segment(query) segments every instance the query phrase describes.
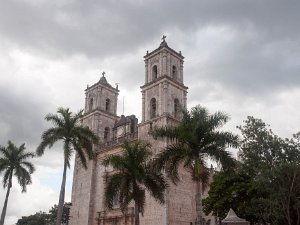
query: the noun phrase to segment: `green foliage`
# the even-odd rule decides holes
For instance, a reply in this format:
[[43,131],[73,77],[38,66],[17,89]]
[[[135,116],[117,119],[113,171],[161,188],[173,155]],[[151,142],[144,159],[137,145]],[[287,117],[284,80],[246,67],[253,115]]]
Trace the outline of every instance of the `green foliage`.
[[113,209],[113,202],[116,195],[119,195],[119,204],[122,211],[125,212],[130,202],[134,201],[139,210],[137,211],[143,213],[145,202],[145,188],[159,203],[164,204],[164,191],[167,185],[161,172],[154,170],[152,166],[150,145],[143,142],[137,141],[132,143],[124,142],[122,155],[111,155],[104,159],[102,163],[105,166],[111,166],[113,173],[108,178],[105,189],[105,204],[109,209]]
[[[72,204],[67,202],[65,202],[63,208],[62,220],[62,224],[67,224],[67,222],[69,219],[70,208]],[[55,204],[49,211],[49,216],[51,217],[51,221],[55,222],[56,217],[57,219],[58,205]]]
[[22,189],[22,192],[26,192],[26,186],[32,183],[31,176],[35,169],[32,163],[28,161],[29,158],[33,158],[35,154],[26,151],[25,144],[23,144],[19,147],[15,146],[11,141],[8,141],[8,146],[6,147],[0,146],[0,173],[3,173],[3,187],[8,189],[5,198],[1,215],[0,225],[4,224],[9,196],[12,185],[12,177],[15,176],[18,182]]
[[38,212],[33,215],[28,216],[24,216],[20,219],[17,221],[16,225],[53,225],[54,223],[54,221],[52,221],[51,215],[48,214],[44,212]]
[[[253,222],[258,222],[261,220],[255,215],[260,213],[260,209],[257,205],[257,196],[260,191],[255,182],[254,183],[252,177],[242,171],[237,171],[225,172],[221,171],[223,172],[218,172],[214,175],[212,184],[211,184],[209,192],[209,196],[202,201],[203,205],[203,209],[206,214],[213,213],[216,217],[224,218],[228,212],[230,208],[234,209],[237,214],[248,221]],[[263,197],[263,193],[259,193],[262,194]]]
[[[222,173],[216,174],[209,193],[209,197],[203,200],[205,213],[213,212],[221,217],[225,216],[224,212],[226,212],[230,206],[241,216],[252,222],[269,223],[276,225],[286,224],[291,225],[300,225],[300,144],[299,133],[295,135],[292,139],[284,139],[274,134],[272,130],[262,120],[251,117],[248,117],[244,125],[237,127],[241,130],[243,138],[240,144],[240,150],[239,155],[241,159],[241,163],[239,167],[236,171],[229,173]],[[237,197],[232,197],[233,192]]]
[[32,183],[31,176],[32,172],[33,173],[35,169],[32,163],[26,160],[34,157],[34,153],[26,152],[25,144],[23,144],[19,147],[15,146],[11,141],[8,141],[7,147],[0,146],[0,173],[4,173],[3,182],[3,187],[5,188],[9,186],[11,181],[11,177],[14,176],[17,178],[18,182],[22,188],[22,192],[26,192],[26,186]]
[[[17,221],[16,225],[54,225],[57,215],[58,206],[56,205],[54,205],[49,211],[49,213],[43,212],[41,211],[36,213],[32,215],[27,216],[23,216],[22,218]],[[62,224],[67,224],[68,219],[69,215],[69,208],[71,205],[71,203],[65,203],[64,206],[63,211]]]
[[171,126],[156,128],[152,131],[153,138],[167,138],[172,141],[172,144],[167,146],[157,157],[156,162],[159,169],[164,169],[173,182],[176,183],[179,181],[178,170],[179,165],[182,164],[186,169],[190,171],[191,175],[194,180],[201,180],[204,185],[208,183],[208,169],[206,164],[207,158],[222,164],[224,170],[232,168],[235,163],[229,152],[225,150],[228,147],[237,147],[238,143],[238,136],[231,133],[232,132],[221,131],[220,128],[229,120],[229,116],[221,112],[217,112],[213,114],[209,113],[205,107],[197,106],[188,111],[183,109],[183,117],[178,126]]

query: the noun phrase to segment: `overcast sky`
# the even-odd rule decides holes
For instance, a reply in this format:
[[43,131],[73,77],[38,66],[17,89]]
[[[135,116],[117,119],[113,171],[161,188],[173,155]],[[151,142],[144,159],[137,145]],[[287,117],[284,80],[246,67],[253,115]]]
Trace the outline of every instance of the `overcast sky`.
[[[4,145],[11,139],[17,146],[25,142],[28,150],[34,151],[40,140],[41,133],[50,126],[44,121],[44,116],[50,112],[54,113],[59,106],[70,107],[73,112],[84,107],[84,89],[98,81],[104,70],[109,84],[119,83],[120,91],[118,112],[122,113],[122,102],[124,97],[125,115],[136,114],[140,120],[141,110],[141,95],[139,87],[144,83],[144,64],[143,57],[147,50],[151,51],[159,46],[163,34],[167,36],[168,45],[185,56],[184,73],[184,82],[188,88],[188,108],[201,103],[212,112],[219,110],[226,112],[231,115],[231,120],[226,127],[234,132],[238,132],[235,127],[250,115],[261,118],[272,127],[275,132],[284,137],[291,137],[293,133],[300,131],[300,12],[300,1],[258,0],[187,1],[173,0],[126,0],[119,1],[81,0],[2,0],[0,4],[0,145]],[[61,149],[58,144],[41,158],[34,160],[37,170],[33,177],[33,184],[29,186],[27,194],[21,194],[18,185],[14,182],[8,205],[6,225],[12,225],[23,215],[29,215],[41,210],[46,211],[57,202],[61,179],[63,162]],[[72,170],[68,170],[69,176],[66,200],[70,201]],[[0,193],[0,209],[2,206],[6,189],[1,188]]]

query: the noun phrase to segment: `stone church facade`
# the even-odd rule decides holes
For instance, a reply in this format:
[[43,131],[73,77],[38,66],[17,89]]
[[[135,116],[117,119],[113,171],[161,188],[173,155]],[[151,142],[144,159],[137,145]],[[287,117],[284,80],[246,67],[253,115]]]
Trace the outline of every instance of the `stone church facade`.
[[[83,125],[87,126],[99,136],[101,144],[95,147],[97,155],[96,159],[89,161],[87,171],[82,167],[78,159],[75,160],[72,195],[72,205],[70,213],[70,225],[129,225],[134,224],[134,205],[130,206],[124,215],[119,209],[117,201],[113,210],[109,210],[104,207],[104,189],[106,181],[112,172],[110,169],[101,165],[101,161],[108,155],[113,154],[118,154],[122,152],[121,144],[125,139],[131,141],[138,140],[148,141],[152,146],[154,153],[158,153],[160,150],[168,145],[168,141],[155,140],[149,135],[149,131],[156,126],[176,125],[180,120],[179,106],[186,107],[187,99],[187,88],[184,84],[183,68],[184,58],[181,53],[176,51],[169,47],[164,37],[159,47],[153,51],[148,53],[144,56],[145,66],[145,84],[141,86],[142,98],[142,120],[139,124],[137,119],[134,115],[128,116],[121,115],[120,118],[117,114],[118,87],[112,87],[107,81],[104,74],[98,82],[86,89],[85,112],[83,119]],[[166,193],[166,201],[165,205],[159,205],[146,191],[146,203],[144,215],[140,217],[140,225],[190,225],[195,224],[196,218],[196,206],[195,202],[196,186],[186,171],[182,169],[179,173],[182,181],[176,186],[171,184]],[[206,217],[206,221],[212,221],[207,224],[214,224],[211,217]]]

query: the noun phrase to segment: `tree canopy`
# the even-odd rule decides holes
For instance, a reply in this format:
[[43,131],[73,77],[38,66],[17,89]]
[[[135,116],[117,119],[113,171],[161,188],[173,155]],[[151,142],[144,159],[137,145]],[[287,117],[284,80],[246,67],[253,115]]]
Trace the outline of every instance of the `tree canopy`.
[[300,144],[299,133],[294,135],[293,138],[282,138],[272,132],[269,126],[259,119],[249,116],[242,126],[238,127],[242,134],[242,138],[239,151],[240,164],[236,170],[229,173],[220,172],[215,175],[209,193],[209,197],[203,200],[204,209],[206,213],[213,212],[213,214],[222,217],[226,215],[223,213],[231,207],[241,216],[247,218],[251,223],[258,222],[264,224],[269,223],[276,225],[286,224],[291,225],[300,225]]
[[[56,220],[57,215],[58,207],[59,206],[55,205],[49,210],[49,213],[43,212],[41,211],[36,213],[32,215],[26,216],[22,216],[22,218],[17,221],[16,225],[54,225]],[[71,203],[65,203],[63,209],[62,224],[67,224],[67,222],[69,218],[69,208],[71,205]]]
[[31,175],[35,170],[34,166],[28,159],[35,157],[34,153],[26,152],[25,143],[18,147],[9,140],[7,147],[0,146],[0,173],[3,173],[3,187],[8,189],[5,198],[0,221],[0,225],[3,225],[5,219],[8,201],[9,196],[12,185],[12,180],[13,176],[16,177],[18,182],[22,189],[22,192],[26,192],[26,186],[32,183]]

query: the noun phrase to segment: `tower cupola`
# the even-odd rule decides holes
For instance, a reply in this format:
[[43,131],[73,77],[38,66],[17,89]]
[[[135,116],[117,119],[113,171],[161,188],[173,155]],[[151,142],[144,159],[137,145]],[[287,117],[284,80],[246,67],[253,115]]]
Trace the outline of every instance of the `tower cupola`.
[[183,83],[183,68],[184,58],[182,55],[181,51],[178,52],[169,47],[166,41],[166,36],[164,35],[158,48],[150,52],[147,51],[146,55],[144,56],[145,66],[145,84],[141,87],[142,91],[142,121],[147,121],[166,114],[177,117],[179,110],[179,106],[186,107],[186,101],[187,87]]

